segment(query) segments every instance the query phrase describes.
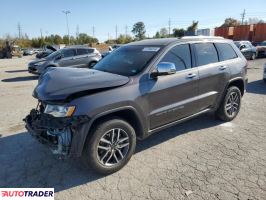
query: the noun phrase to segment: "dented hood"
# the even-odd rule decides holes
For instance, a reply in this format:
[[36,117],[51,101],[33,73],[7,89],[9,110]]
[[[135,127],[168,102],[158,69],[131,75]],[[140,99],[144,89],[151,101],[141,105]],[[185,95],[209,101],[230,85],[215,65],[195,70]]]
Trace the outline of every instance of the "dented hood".
[[119,75],[105,72],[91,69],[71,68],[64,67],[66,68],[50,68],[44,73],[40,76],[38,84],[34,90],[33,95],[36,98],[40,100],[51,100],[49,101],[58,100],[63,100],[67,99],[70,95],[75,94],[81,92],[88,92],[92,90],[102,89],[106,89],[123,85],[129,82],[129,78],[124,76]]

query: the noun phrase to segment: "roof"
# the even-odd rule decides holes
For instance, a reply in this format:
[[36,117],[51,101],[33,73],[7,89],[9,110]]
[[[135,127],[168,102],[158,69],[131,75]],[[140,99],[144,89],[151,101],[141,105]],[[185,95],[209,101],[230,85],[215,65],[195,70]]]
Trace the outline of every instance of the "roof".
[[166,46],[172,43],[181,42],[193,41],[210,40],[226,40],[222,37],[208,36],[185,36],[187,37],[177,38],[170,38],[152,39],[147,39],[135,42],[129,43],[129,45],[153,45]]

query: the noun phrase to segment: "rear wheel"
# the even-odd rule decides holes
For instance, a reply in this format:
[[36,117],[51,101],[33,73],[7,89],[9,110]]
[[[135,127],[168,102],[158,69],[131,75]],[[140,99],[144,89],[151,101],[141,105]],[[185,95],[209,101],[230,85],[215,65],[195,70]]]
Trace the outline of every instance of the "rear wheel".
[[255,60],[256,58],[256,53],[253,53],[251,57],[251,60]]
[[92,132],[87,141],[86,144],[83,156],[86,165],[92,168],[97,172],[103,174],[108,174],[113,173],[119,170],[128,163],[131,157],[134,152],[136,144],[136,137],[135,132],[133,128],[130,124],[123,120],[118,118],[116,119],[110,119],[102,122],[98,124]]
[[88,68],[92,68],[93,66],[97,64],[97,62],[95,61],[91,61],[93,62],[89,63]]
[[226,94],[217,111],[216,112],[216,116],[220,119],[224,121],[230,121],[234,119],[237,115],[240,109],[241,103],[241,93],[238,87],[233,86],[229,88],[228,88],[226,92]]

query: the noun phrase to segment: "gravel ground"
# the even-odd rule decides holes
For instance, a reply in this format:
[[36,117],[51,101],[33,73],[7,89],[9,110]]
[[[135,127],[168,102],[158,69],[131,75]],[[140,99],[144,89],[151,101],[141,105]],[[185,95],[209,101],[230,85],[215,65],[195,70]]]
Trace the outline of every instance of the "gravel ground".
[[138,142],[136,152],[126,167],[113,175],[105,176],[96,175],[82,166],[78,160],[59,160],[50,153],[50,151],[33,139],[29,135],[23,127],[22,118],[38,103],[31,96],[32,91],[37,82],[36,76],[27,74],[26,65],[32,57],[26,57],[9,60],[0,60],[0,103],[1,107],[0,134],[0,187],[54,187],[56,192],[55,199],[193,199],[253,200],[257,199],[266,200],[266,194],[266,89],[266,85],[262,80],[262,67],[266,59],[259,59],[249,62],[249,82],[246,94],[243,99],[242,107],[238,117],[230,123],[223,123],[214,119],[212,114],[205,115],[182,124],[163,131],[152,136],[146,140]]

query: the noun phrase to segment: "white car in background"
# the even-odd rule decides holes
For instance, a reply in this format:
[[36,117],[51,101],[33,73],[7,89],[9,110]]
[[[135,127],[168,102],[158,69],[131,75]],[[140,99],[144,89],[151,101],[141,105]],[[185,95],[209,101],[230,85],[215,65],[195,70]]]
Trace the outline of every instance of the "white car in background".
[[263,79],[266,84],[266,63],[264,64],[263,75]]

